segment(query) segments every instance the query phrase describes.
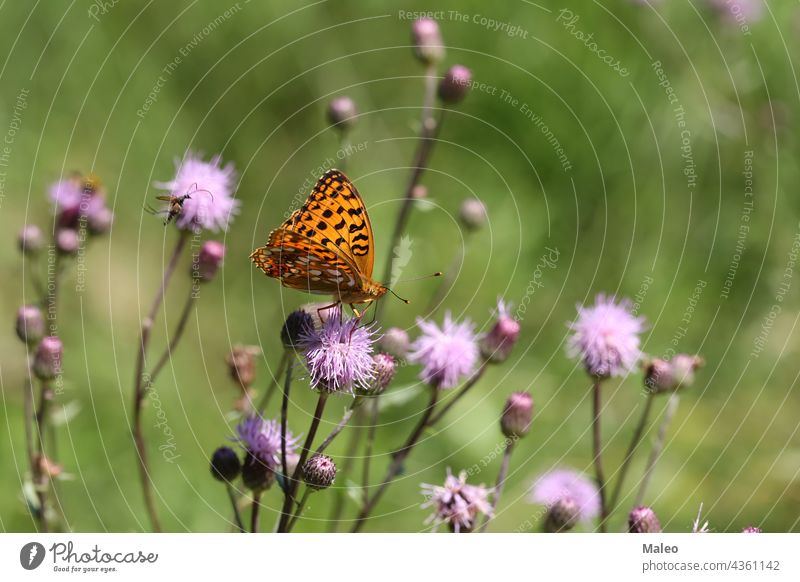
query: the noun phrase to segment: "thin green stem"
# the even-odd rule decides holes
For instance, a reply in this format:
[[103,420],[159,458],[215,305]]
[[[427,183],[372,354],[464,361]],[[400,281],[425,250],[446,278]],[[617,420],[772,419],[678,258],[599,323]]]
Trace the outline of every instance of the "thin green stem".
[[677,393],[670,394],[670,396],[657,433],[656,439],[652,447],[636,498],[635,503],[636,506],[642,505],[654,469],[661,454],[666,438],[666,434],[669,426],[677,410],[680,399]]
[[287,526],[286,531],[287,533],[291,531],[301,515],[310,496],[313,491],[310,487],[306,487],[303,496],[297,506],[295,513],[290,520]]
[[593,383],[593,419],[592,423],[593,435],[593,459],[595,470],[596,481],[600,498],[601,511],[600,532],[606,532],[606,522],[608,515],[608,509],[606,501],[606,484],[602,462],[601,423],[601,379],[596,377]]
[[[364,421],[364,407],[358,407],[355,412],[356,416],[356,424],[350,431],[350,438],[347,445],[344,461],[340,470],[337,474],[340,483],[345,483],[347,478],[352,472],[355,461]],[[344,504],[347,494],[347,490],[346,486],[340,486],[335,488],[335,496],[329,519],[329,532],[334,532],[338,531],[340,519],[344,508]]]
[[284,478],[284,494],[287,498],[289,494],[288,472],[287,449],[288,419],[288,410],[290,386],[291,387],[293,366],[290,362],[286,368],[286,373],[282,398],[281,415],[281,454],[282,474]]
[[374,397],[371,401],[364,458],[362,472],[362,492],[364,503],[367,503],[369,499],[370,466],[374,448],[374,444],[377,430],[377,423],[379,411],[379,404],[378,397]]
[[258,528],[261,492],[253,492],[253,499],[251,509],[251,533],[258,533]]
[[608,511],[609,515],[613,512],[619,499],[625,479],[635,452],[639,445],[651,411],[654,397],[654,393],[648,391],[643,410],[638,423],[635,429],[624,460],[620,468],[615,488],[608,505]]
[[501,465],[494,491],[492,506],[491,517],[487,516],[484,520],[480,530],[481,533],[485,532],[490,520],[494,517],[496,509],[499,503],[506,481],[510,464],[511,457],[516,439],[507,440]]
[[226,488],[231,504],[233,510],[234,518],[237,528],[240,533],[245,533],[245,530],[234,491],[230,483],[226,481]]
[[47,462],[45,447],[45,433],[49,416],[49,403],[53,400],[54,394],[48,382],[43,380],[41,384],[39,406],[35,416],[36,436],[38,451],[34,458],[34,465],[33,478],[39,504],[39,524],[42,532],[49,532],[49,526],[47,516],[47,492],[49,485],[49,476],[45,474],[43,469]]
[[356,397],[352,404],[346,410],[343,416],[331,432],[316,449],[315,454],[322,454],[325,450],[342,430],[346,427],[353,415],[357,407],[361,405],[360,397]]
[[483,361],[480,366],[467,381],[461,389],[443,405],[440,408],[437,412],[430,420],[431,425],[435,424],[480,380],[488,365],[488,361]]
[[279,379],[284,373],[285,367],[287,366],[290,359],[290,351],[285,349],[282,354],[278,367],[274,375],[272,375],[272,379],[256,409],[259,415],[263,415],[264,412],[273,394],[279,388]]

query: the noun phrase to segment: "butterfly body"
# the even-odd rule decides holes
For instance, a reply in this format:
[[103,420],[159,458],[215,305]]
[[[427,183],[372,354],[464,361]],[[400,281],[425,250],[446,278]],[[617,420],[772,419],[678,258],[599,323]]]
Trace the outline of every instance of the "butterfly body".
[[305,203],[278,228],[271,232],[266,245],[253,251],[251,259],[266,275],[278,279],[284,286],[312,293],[333,295],[337,303],[360,304],[373,302],[385,294],[388,288],[372,279],[374,255],[372,230],[364,203],[352,182],[339,170],[329,170],[318,181]]

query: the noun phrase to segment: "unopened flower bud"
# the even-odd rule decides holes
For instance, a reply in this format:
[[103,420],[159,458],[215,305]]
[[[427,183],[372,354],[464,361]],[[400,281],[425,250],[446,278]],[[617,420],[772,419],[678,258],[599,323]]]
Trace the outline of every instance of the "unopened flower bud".
[[658,393],[671,390],[673,385],[672,374],[672,367],[668,361],[658,358],[654,358],[645,364],[645,376],[644,380],[646,388],[653,393]]
[[637,506],[629,513],[628,520],[628,531],[631,533],[662,533],[661,525],[655,513],[651,508],[644,506]]
[[669,360],[672,367],[672,375],[676,390],[685,387],[689,387],[694,383],[695,371],[700,368],[705,364],[704,359],[696,355],[678,354]]
[[743,529],[741,533],[763,533],[762,529],[758,527],[754,526],[748,526]]
[[288,349],[297,349],[301,342],[301,335],[314,328],[314,322],[312,317],[306,310],[299,309],[289,314],[281,330],[281,339],[284,346]]
[[247,452],[241,471],[242,477],[242,481],[245,487],[255,492],[260,492],[270,488],[275,479],[275,474],[269,465],[250,452]]
[[253,383],[256,377],[256,358],[262,351],[256,346],[248,346],[236,345],[226,357],[226,361],[228,365],[231,378],[240,385],[243,390],[247,390]]
[[317,454],[306,461],[303,467],[303,479],[307,486],[316,490],[320,490],[328,488],[334,481],[336,474],[336,467],[332,459],[325,455],[321,455]]
[[18,236],[18,245],[21,252],[26,255],[34,256],[40,252],[44,246],[44,240],[42,232],[38,226],[31,224],[26,224],[21,230]]
[[575,527],[579,520],[580,514],[580,507],[573,498],[567,496],[559,499],[552,504],[549,508],[545,518],[544,527],[545,532],[550,533],[556,533],[569,531]]
[[17,313],[16,324],[16,333],[21,340],[29,345],[33,345],[39,342],[45,334],[45,323],[43,315],[41,311],[37,306],[27,305],[19,308]]
[[645,386],[651,391],[655,393],[673,392],[685,387],[691,386],[694,381],[694,372],[705,364],[701,357],[684,354],[677,354],[668,361],[657,358],[650,360],[645,366]]
[[38,347],[34,358],[33,369],[35,376],[41,380],[51,380],[61,373],[61,368],[63,352],[63,348],[61,340],[56,336],[47,336],[42,339]]
[[462,101],[466,95],[470,88],[472,80],[472,73],[468,68],[461,65],[453,65],[446,73],[444,77],[440,82],[438,89],[438,94],[441,101],[446,104],[453,105]]
[[462,204],[459,213],[459,217],[462,224],[465,228],[471,231],[476,231],[483,227],[487,221],[487,213],[485,205],[481,201],[476,198],[467,198]]
[[337,129],[343,131],[348,131],[353,128],[357,120],[357,110],[354,102],[350,97],[344,96],[339,96],[330,101],[327,112],[328,122]]
[[396,327],[390,327],[379,340],[378,344],[380,350],[396,358],[401,360],[405,359],[408,353],[410,342],[408,333],[403,329]]
[[113,221],[113,212],[105,206],[103,206],[93,211],[88,217],[88,227],[91,234],[100,235],[107,233],[111,228]]
[[422,18],[415,21],[412,25],[412,42],[414,49],[415,55],[423,64],[435,64],[442,61],[445,54],[445,50],[439,26],[435,20],[428,18]]
[[411,194],[411,198],[415,200],[423,200],[427,198],[428,194],[427,187],[421,184],[416,184],[412,189]]
[[79,233],[75,230],[70,228],[60,228],[56,234],[56,248],[59,254],[64,255],[73,255],[78,251],[80,243]]
[[526,392],[514,392],[509,397],[506,402],[501,418],[501,430],[505,437],[512,438],[522,438],[529,432],[533,413],[533,400],[530,394]]
[[198,279],[202,282],[207,282],[213,279],[216,273],[223,262],[225,252],[225,248],[223,244],[217,241],[209,240],[203,244],[192,265],[192,277]]
[[495,324],[488,334],[481,339],[480,345],[482,354],[485,359],[492,362],[497,363],[505,361],[508,357],[519,338],[521,326],[519,322],[511,317],[507,312],[505,308],[502,308]]
[[384,353],[377,353],[372,356],[375,374],[371,386],[370,395],[376,395],[381,394],[391,382],[396,372],[396,364],[394,358],[388,354]]
[[212,475],[216,479],[223,482],[231,482],[241,473],[242,466],[238,456],[235,451],[228,447],[219,447],[213,454],[210,462]]

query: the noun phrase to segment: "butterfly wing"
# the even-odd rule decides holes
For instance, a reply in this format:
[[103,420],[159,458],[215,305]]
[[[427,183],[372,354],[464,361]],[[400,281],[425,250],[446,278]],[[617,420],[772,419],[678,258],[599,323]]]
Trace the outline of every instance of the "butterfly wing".
[[361,280],[356,269],[348,259],[339,253],[298,232],[281,227],[271,233],[266,246],[256,249],[251,255],[252,262],[268,276],[279,279],[284,286],[317,294],[329,294],[340,296],[357,288]]
[[366,280],[371,280],[374,260],[374,242],[372,229],[364,202],[354,185],[342,172],[332,169],[322,175],[302,207],[294,212],[283,224],[280,229],[300,234],[323,247],[332,251],[354,266],[358,273]]

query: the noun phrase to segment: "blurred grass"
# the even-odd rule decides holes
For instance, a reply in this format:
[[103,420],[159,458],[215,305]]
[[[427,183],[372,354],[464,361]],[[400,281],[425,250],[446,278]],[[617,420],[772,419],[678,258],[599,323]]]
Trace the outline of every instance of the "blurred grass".
[[[687,531],[701,502],[718,532],[760,523],[767,531],[798,530],[800,442],[797,437],[797,281],[793,284],[760,358],[749,357],[783,273],[798,224],[796,134],[789,130],[797,116],[796,9],[778,5],[745,37],[697,3],[666,3],[656,12],[625,2],[567,3],[604,50],[622,60],[632,75],[621,79],[556,21],[557,10],[519,1],[489,6],[475,0],[444,5],[470,16],[468,23],[448,18],[441,22],[448,49],[446,64],[464,63],[478,80],[505,91],[540,115],[564,148],[573,168],[565,173],[543,134],[513,105],[477,89],[447,117],[425,182],[436,207],[413,215],[410,228],[413,256],[407,277],[447,268],[463,239],[455,217],[462,199],[474,193],[489,206],[490,226],[475,235],[446,307],[486,328],[496,296],[527,305],[520,344],[511,360],[491,372],[407,463],[405,476],[382,502],[371,530],[416,531],[424,527],[418,485],[480,462],[502,440],[495,420],[510,391],[530,389],[537,405],[534,428],[517,449],[495,530],[512,531],[541,510],[524,500],[534,476],[560,463],[590,470],[588,381],[564,355],[565,322],[574,317],[574,306],[601,291],[633,296],[646,276],[654,278],[640,309],[651,323],[643,348],[658,356],[669,348],[698,279],[708,283],[677,350],[702,353],[708,362],[693,390],[685,392],[648,497],[669,531]],[[82,412],[58,429],[59,459],[74,479],[58,486],[70,529],[128,531],[146,528],[128,425],[136,332],[176,235],[140,209],[155,194],[151,182],[170,178],[175,157],[192,148],[236,162],[244,211],[225,238],[228,253],[223,277],[205,288],[189,333],[155,388],[179,445],[179,464],[159,463],[157,430],[149,432],[161,511],[169,530],[217,531],[229,515],[224,489],[208,477],[207,456],[232,433],[226,415],[236,394],[227,377],[223,357],[233,343],[259,343],[265,350],[258,383],[262,389],[278,359],[279,321],[308,298],[264,279],[249,265],[248,254],[282,218],[303,182],[339,145],[324,123],[325,103],[333,95],[350,94],[362,113],[351,141],[366,145],[346,163],[367,201],[377,237],[377,273],[382,273],[391,225],[408,171],[422,91],[422,71],[408,47],[409,24],[397,11],[426,9],[421,1],[390,8],[354,2],[292,3],[119,3],[93,21],[89,2],[69,5],[6,3],[0,7],[0,133],[8,126],[18,91],[30,89],[20,131],[13,140],[0,211],[6,243],[0,251],[1,296],[8,322],[19,304],[32,301],[30,262],[23,266],[12,240],[22,223],[50,221],[46,185],[71,170],[94,171],[106,181],[116,217],[110,238],[92,242],[85,258],[91,284],[80,294],[68,278],[60,305],[60,332],[67,346],[65,402],[77,402]],[[26,466],[21,407],[23,349],[10,332],[0,337],[2,403],[7,436],[0,439],[0,527],[9,532],[33,529],[19,493]],[[608,384],[605,426],[608,471],[619,465],[641,405],[638,376]],[[755,210],[730,297],[719,298],[735,248],[742,211],[744,151],[754,151]],[[659,59],[686,113],[698,178],[696,190],[688,194],[674,113],[650,65]],[[424,399],[420,394],[383,415],[377,450],[385,455],[405,437]],[[438,282],[429,280],[403,285],[400,293],[415,301],[409,308],[395,301],[387,310],[386,324],[411,326]],[[184,56],[143,118],[136,116],[163,70],[202,29],[233,5],[240,7]],[[525,289],[546,246],[560,249],[560,259],[530,298]],[[295,432],[305,432],[314,396],[298,381],[291,423]],[[511,38],[470,21],[477,13],[527,29],[528,39]],[[190,282],[178,276],[165,304],[174,321]],[[314,495],[307,516],[324,520],[331,496]],[[492,484],[500,464],[497,458],[474,479]],[[326,420],[336,422],[346,400],[330,404]],[[414,369],[403,369],[396,385],[412,383]],[[159,320],[154,348],[164,346],[165,327]],[[298,529],[325,529],[319,522],[306,521]],[[346,435],[331,450],[341,456]],[[643,453],[631,475],[641,474]]]

